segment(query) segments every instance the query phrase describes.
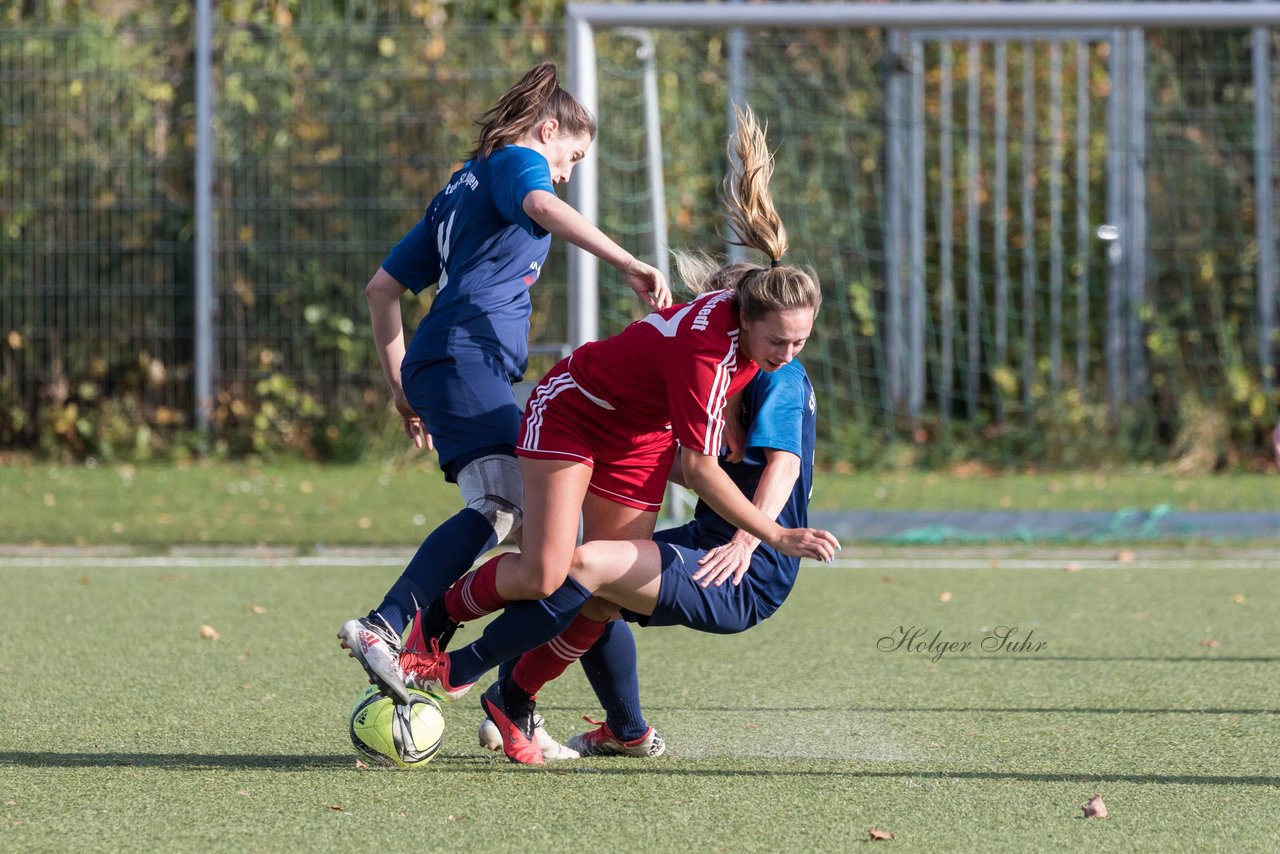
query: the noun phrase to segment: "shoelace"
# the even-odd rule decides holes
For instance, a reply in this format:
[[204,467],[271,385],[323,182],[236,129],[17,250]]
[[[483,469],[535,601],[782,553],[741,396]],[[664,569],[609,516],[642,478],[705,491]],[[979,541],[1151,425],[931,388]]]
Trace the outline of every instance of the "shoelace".
[[[436,662],[443,656],[435,638],[429,640],[427,650],[406,646],[400,652],[398,661],[401,672],[410,679],[417,680],[421,675],[420,671],[421,659],[428,658]],[[443,687],[447,688],[442,677],[440,681]]]
[[400,636],[394,632],[389,623],[376,612],[372,612],[368,615],[366,628],[380,638],[393,652],[398,653],[402,646]]
[[591,741],[617,740],[609,729],[605,721],[598,721],[591,718],[587,715],[583,715],[583,720],[597,727],[597,729],[587,734],[587,738]]

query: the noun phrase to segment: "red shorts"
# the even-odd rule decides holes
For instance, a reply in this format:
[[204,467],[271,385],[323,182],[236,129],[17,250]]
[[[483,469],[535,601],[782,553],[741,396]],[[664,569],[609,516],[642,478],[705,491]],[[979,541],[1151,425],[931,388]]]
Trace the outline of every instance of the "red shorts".
[[588,490],[605,499],[642,510],[655,512],[660,509],[675,451],[675,444],[669,427],[658,431],[637,433],[625,424],[624,417],[606,403],[581,389],[567,371],[568,359],[557,364],[533,390],[526,406],[516,451],[517,456],[540,459],[564,459],[580,461],[594,468]]

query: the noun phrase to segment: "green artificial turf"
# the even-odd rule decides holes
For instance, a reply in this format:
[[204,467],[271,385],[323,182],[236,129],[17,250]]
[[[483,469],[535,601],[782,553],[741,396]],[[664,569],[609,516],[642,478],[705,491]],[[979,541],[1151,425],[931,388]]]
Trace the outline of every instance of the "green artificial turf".
[[[729,638],[663,628],[637,631],[647,716],[670,744],[660,760],[588,760],[538,769],[515,767],[475,746],[476,698],[446,708],[447,736],[441,755],[425,769],[396,772],[358,771],[345,735],[346,712],[363,686],[363,675],[335,644],[336,626],[374,602],[399,571],[392,567],[154,565],[124,567],[0,565],[4,617],[0,645],[0,848],[6,850],[311,850],[387,848],[493,851],[845,851],[864,841],[871,826],[896,833],[892,846],[924,851],[1276,850],[1280,841],[1280,568],[1219,558],[1200,567],[1115,565],[1107,569],[926,568],[949,554],[938,550],[934,560],[857,570],[806,565],[787,607],[755,630]],[[599,710],[578,668],[544,691],[540,705],[553,734],[564,738]],[[972,646],[942,654],[892,649],[901,628]],[[979,644],[1001,625],[1046,645],[1017,652],[983,650]],[[1101,793],[1112,818],[1086,821],[1079,807]],[[217,630],[220,640],[201,638],[203,624]]]
[[[445,482],[430,458],[399,458],[392,462],[344,466],[286,463],[251,465],[212,462],[177,466],[64,466],[12,461],[0,466],[0,544],[42,544],[121,545],[157,548],[175,544],[271,545],[310,549],[320,545],[413,545],[461,506],[456,488]],[[842,474],[822,471],[815,480],[814,509],[943,510],[1148,510],[1163,506],[1186,511],[1280,511],[1280,482],[1273,476],[1245,473],[1183,477],[1146,470],[1089,473],[989,475],[930,473]]]

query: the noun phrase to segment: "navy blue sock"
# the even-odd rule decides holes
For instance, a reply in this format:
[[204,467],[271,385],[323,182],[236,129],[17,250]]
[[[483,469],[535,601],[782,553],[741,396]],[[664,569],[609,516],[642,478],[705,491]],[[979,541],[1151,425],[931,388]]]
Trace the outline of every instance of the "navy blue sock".
[[571,623],[583,606],[591,597],[591,593],[574,579],[570,578],[551,595],[541,600],[510,602],[500,615],[487,625],[481,637],[470,645],[450,653],[450,681],[455,685],[474,683],[490,669],[556,637]]
[[438,526],[426,539],[376,610],[401,635],[418,607],[425,607],[467,572],[477,558],[497,544],[497,536],[492,526],[482,514],[470,508],[465,508]]
[[624,622],[616,620],[609,623],[603,635],[581,658],[582,667],[606,714],[606,721],[615,737],[623,741],[631,741],[644,736],[649,728],[641,710],[635,640],[629,625]]

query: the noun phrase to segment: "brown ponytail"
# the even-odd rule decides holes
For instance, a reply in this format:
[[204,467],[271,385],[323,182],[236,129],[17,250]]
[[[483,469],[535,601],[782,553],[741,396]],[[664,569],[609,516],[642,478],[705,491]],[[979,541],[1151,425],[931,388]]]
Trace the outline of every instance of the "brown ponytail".
[[542,62],[526,72],[519,81],[506,92],[498,102],[476,120],[480,131],[475,148],[469,157],[473,159],[487,157],[501,147],[514,143],[528,131],[547,119],[556,119],[563,131],[572,134],[587,133],[593,140],[597,131],[596,120],[575,97],[559,86],[555,63]]

